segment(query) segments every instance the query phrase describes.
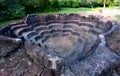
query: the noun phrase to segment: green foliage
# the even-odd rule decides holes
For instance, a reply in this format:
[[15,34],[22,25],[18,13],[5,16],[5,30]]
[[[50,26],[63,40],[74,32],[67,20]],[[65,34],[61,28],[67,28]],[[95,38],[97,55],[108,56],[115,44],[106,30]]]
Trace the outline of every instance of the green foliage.
[[98,4],[99,3],[103,5],[103,7],[110,6],[114,6],[115,5],[115,1],[114,3],[115,0],[98,0]]
[[26,13],[35,13],[40,12],[38,13],[43,12],[48,12],[53,11],[58,8],[59,8],[59,5],[58,0],[20,0],[20,4],[22,4],[25,8]]
[[25,16],[25,9],[23,5],[22,7],[21,3],[20,5],[18,0],[7,0],[9,1],[4,0],[0,0],[0,8],[1,6],[0,11],[0,21],[11,19],[15,19],[20,18],[24,16]]
[[80,0],[80,7],[90,7],[88,8],[100,7],[104,5],[98,1],[100,0]]
[[67,4],[65,0],[58,0],[60,7],[66,7],[67,5],[65,4]]
[[120,6],[120,0],[114,0],[114,2],[116,6]]
[[8,6],[8,1],[4,0],[0,0],[0,10],[5,10]]
[[55,8],[60,8],[60,4],[59,4],[58,0],[52,0],[51,3],[54,9]]
[[0,21],[3,21],[4,19],[4,17],[1,10],[0,13]]
[[8,20],[0,22],[0,27],[5,26],[3,25],[7,25],[11,23],[17,21],[15,20]]
[[5,19],[13,19],[20,18],[24,16],[26,15],[24,14],[39,13],[44,13],[57,11],[62,9],[59,8],[63,7],[61,8],[66,7],[76,8],[83,7],[88,7],[86,8],[90,7],[88,8],[100,7],[102,6],[107,7],[117,5],[115,6],[120,6],[120,1],[118,0],[0,0],[0,21],[1,21]]
[[76,7],[80,7],[80,1],[78,0],[74,0],[72,1],[71,2],[71,7],[74,7],[72,8]]
[[24,6],[30,6],[35,8],[43,6],[43,0],[19,0],[19,3],[23,5]]
[[75,7],[80,7],[80,0],[60,0],[58,1],[61,7],[70,7],[75,8],[73,7],[77,8]]
[[34,13],[39,11],[39,12],[44,10],[41,10],[43,6],[43,0],[19,0],[19,3],[23,6],[25,7],[25,12],[29,14],[30,13]]
[[14,5],[13,7],[13,5],[9,7],[8,8],[7,10],[3,11],[4,18],[7,19],[13,19],[20,18],[24,16],[25,16],[25,14],[24,7],[19,4]]
[[80,4],[81,7],[89,7],[88,2],[87,4],[87,0],[80,0],[81,3]]
[[120,15],[117,15],[115,16],[118,21],[120,21]]
[[43,4],[42,10],[44,10],[41,12],[46,12],[53,11],[52,5],[49,0],[45,0]]

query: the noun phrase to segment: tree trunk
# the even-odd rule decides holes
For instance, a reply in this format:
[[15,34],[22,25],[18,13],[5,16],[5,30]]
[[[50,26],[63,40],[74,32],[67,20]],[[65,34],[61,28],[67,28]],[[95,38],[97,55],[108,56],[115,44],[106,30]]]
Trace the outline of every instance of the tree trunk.
[[106,5],[106,0],[104,0],[104,5],[103,3],[105,9]]

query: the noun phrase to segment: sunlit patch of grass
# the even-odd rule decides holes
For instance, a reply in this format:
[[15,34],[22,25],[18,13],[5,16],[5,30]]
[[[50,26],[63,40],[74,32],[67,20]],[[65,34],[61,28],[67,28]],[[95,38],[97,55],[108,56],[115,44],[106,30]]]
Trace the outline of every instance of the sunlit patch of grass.
[[60,8],[60,10],[51,12],[45,13],[37,13],[40,14],[44,14],[42,15],[46,14],[44,15],[49,14],[54,14],[63,13],[67,14],[76,13],[80,13],[84,11],[88,12],[86,11],[92,11],[92,9],[90,8],[86,8],[80,7],[82,8]]
[[7,21],[0,22],[0,27],[11,23],[17,21],[15,20],[5,20]]
[[102,7],[98,7],[96,8],[92,8],[92,11],[96,11],[100,9],[105,10],[114,10],[114,8],[112,7],[108,7],[104,8]]
[[83,11],[87,11],[85,12],[90,11],[91,11],[91,8],[63,8],[58,12],[61,13],[79,13]]
[[115,16],[118,21],[120,21],[120,15],[117,15]]

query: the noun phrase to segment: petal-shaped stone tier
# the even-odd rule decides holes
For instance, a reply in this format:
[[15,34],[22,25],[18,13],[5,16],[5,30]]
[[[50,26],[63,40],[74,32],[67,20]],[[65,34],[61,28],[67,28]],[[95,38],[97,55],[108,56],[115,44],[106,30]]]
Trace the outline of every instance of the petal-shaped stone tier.
[[[4,27],[0,29],[0,36],[2,36],[0,40],[4,41],[11,40],[11,44],[13,42],[21,44],[21,47],[19,44],[17,48],[15,47],[12,47],[12,49],[16,49],[14,51],[2,45],[1,46],[5,47],[6,51],[3,50],[5,49],[0,49],[1,54],[0,55],[1,56],[6,57],[8,56],[10,52],[14,52],[16,50],[21,49],[21,48],[25,50],[25,55],[31,60],[37,64],[40,63],[39,65],[43,65],[45,67],[39,75],[40,76],[46,76],[44,72],[49,69],[57,70],[59,71],[64,65],[64,70],[65,70],[62,75],[65,76],[84,76],[85,74],[82,74],[85,72],[86,76],[91,76],[92,74],[93,73],[88,74],[87,68],[83,68],[83,73],[81,67],[80,70],[76,69],[76,65],[79,69],[79,66],[87,66],[89,70],[92,69],[96,73],[96,69],[90,64],[93,63],[96,65],[98,64],[100,66],[104,68],[102,69],[98,68],[101,74],[103,70],[107,68],[104,62],[110,61],[109,57],[115,61],[111,61],[109,67],[115,63],[117,59],[117,55],[113,53],[108,49],[104,46],[101,47],[101,44],[98,48],[99,43],[103,41],[99,38],[99,34],[103,34],[109,30],[112,26],[112,22],[110,21],[101,21],[103,20],[99,18],[101,17],[89,16],[90,17],[81,16],[77,14],[68,14],[70,15],[64,14],[58,14],[54,15],[48,15],[44,16],[30,15],[26,17],[26,18],[22,20]],[[73,68],[73,75],[65,74],[70,70],[68,69]],[[94,62],[98,60],[96,59],[101,59],[101,63],[99,62]],[[80,71],[82,75],[77,74]],[[107,56],[102,53],[106,52]],[[107,57],[106,60],[104,60],[104,57]],[[92,66],[90,69],[88,66]],[[36,68],[39,70],[42,68]],[[85,64],[82,63],[83,60]],[[98,52],[100,52],[100,56],[99,54]],[[104,65],[104,67],[102,66],[100,65]],[[2,39],[2,38],[4,38],[6,39]],[[27,63],[30,64],[30,62]],[[19,41],[16,40],[21,40]],[[107,49],[106,51],[104,50]],[[48,62],[50,61],[51,63]],[[79,70],[77,71],[74,70]],[[33,76],[35,75],[30,75]]]
[[[83,47],[88,46],[90,48],[95,44],[97,39],[98,39],[97,35],[92,32],[95,31],[96,33],[100,33],[105,31],[100,29],[95,29],[97,26],[98,25],[94,22],[87,21],[87,19],[83,19],[85,20],[84,22],[80,15],[66,15],[62,14],[60,15],[52,15],[42,16],[32,15],[28,16],[26,22],[22,23],[20,23],[9,26],[10,31],[14,37],[21,38],[22,38],[26,41],[29,41],[34,42],[34,43],[39,45],[39,47],[41,47],[45,49],[48,53],[59,56],[63,58],[65,58],[69,56],[71,54],[79,49],[78,53],[82,53],[83,49],[86,49]],[[87,53],[89,52],[84,52]],[[3,34],[5,34],[4,32]]]

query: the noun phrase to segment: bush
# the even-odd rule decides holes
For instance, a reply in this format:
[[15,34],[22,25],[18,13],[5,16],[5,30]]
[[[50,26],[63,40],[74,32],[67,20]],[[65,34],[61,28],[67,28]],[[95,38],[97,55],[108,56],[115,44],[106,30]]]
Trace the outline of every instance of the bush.
[[19,2],[21,5],[25,7],[25,11],[27,14],[39,12],[42,12],[43,11],[42,7],[43,9],[43,4],[44,4],[43,0],[19,0]]
[[75,0],[72,2],[72,6],[73,8],[80,7],[80,1],[79,0]]
[[3,11],[3,15],[5,19],[15,19],[20,18],[24,16],[25,16],[25,8],[19,4],[15,4],[17,5],[11,5],[10,8],[9,6],[7,10]]
[[0,11],[0,22],[4,20],[4,17],[2,11]]
[[87,0],[81,0],[80,7],[89,7],[89,3],[88,5]]
[[116,6],[120,6],[120,1],[118,0],[114,0],[114,2]]
[[78,0],[60,0],[58,1],[61,8],[62,7],[74,7],[72,8],[76,7],[79,7],[80,5],[80,1]]
[[65,5],[65,1],[60,0],[58,1],[60,6],[60,7],[64,7]]
[[53,0],[51,3],[53,8],[60,8],[60,6],[58,0]]

